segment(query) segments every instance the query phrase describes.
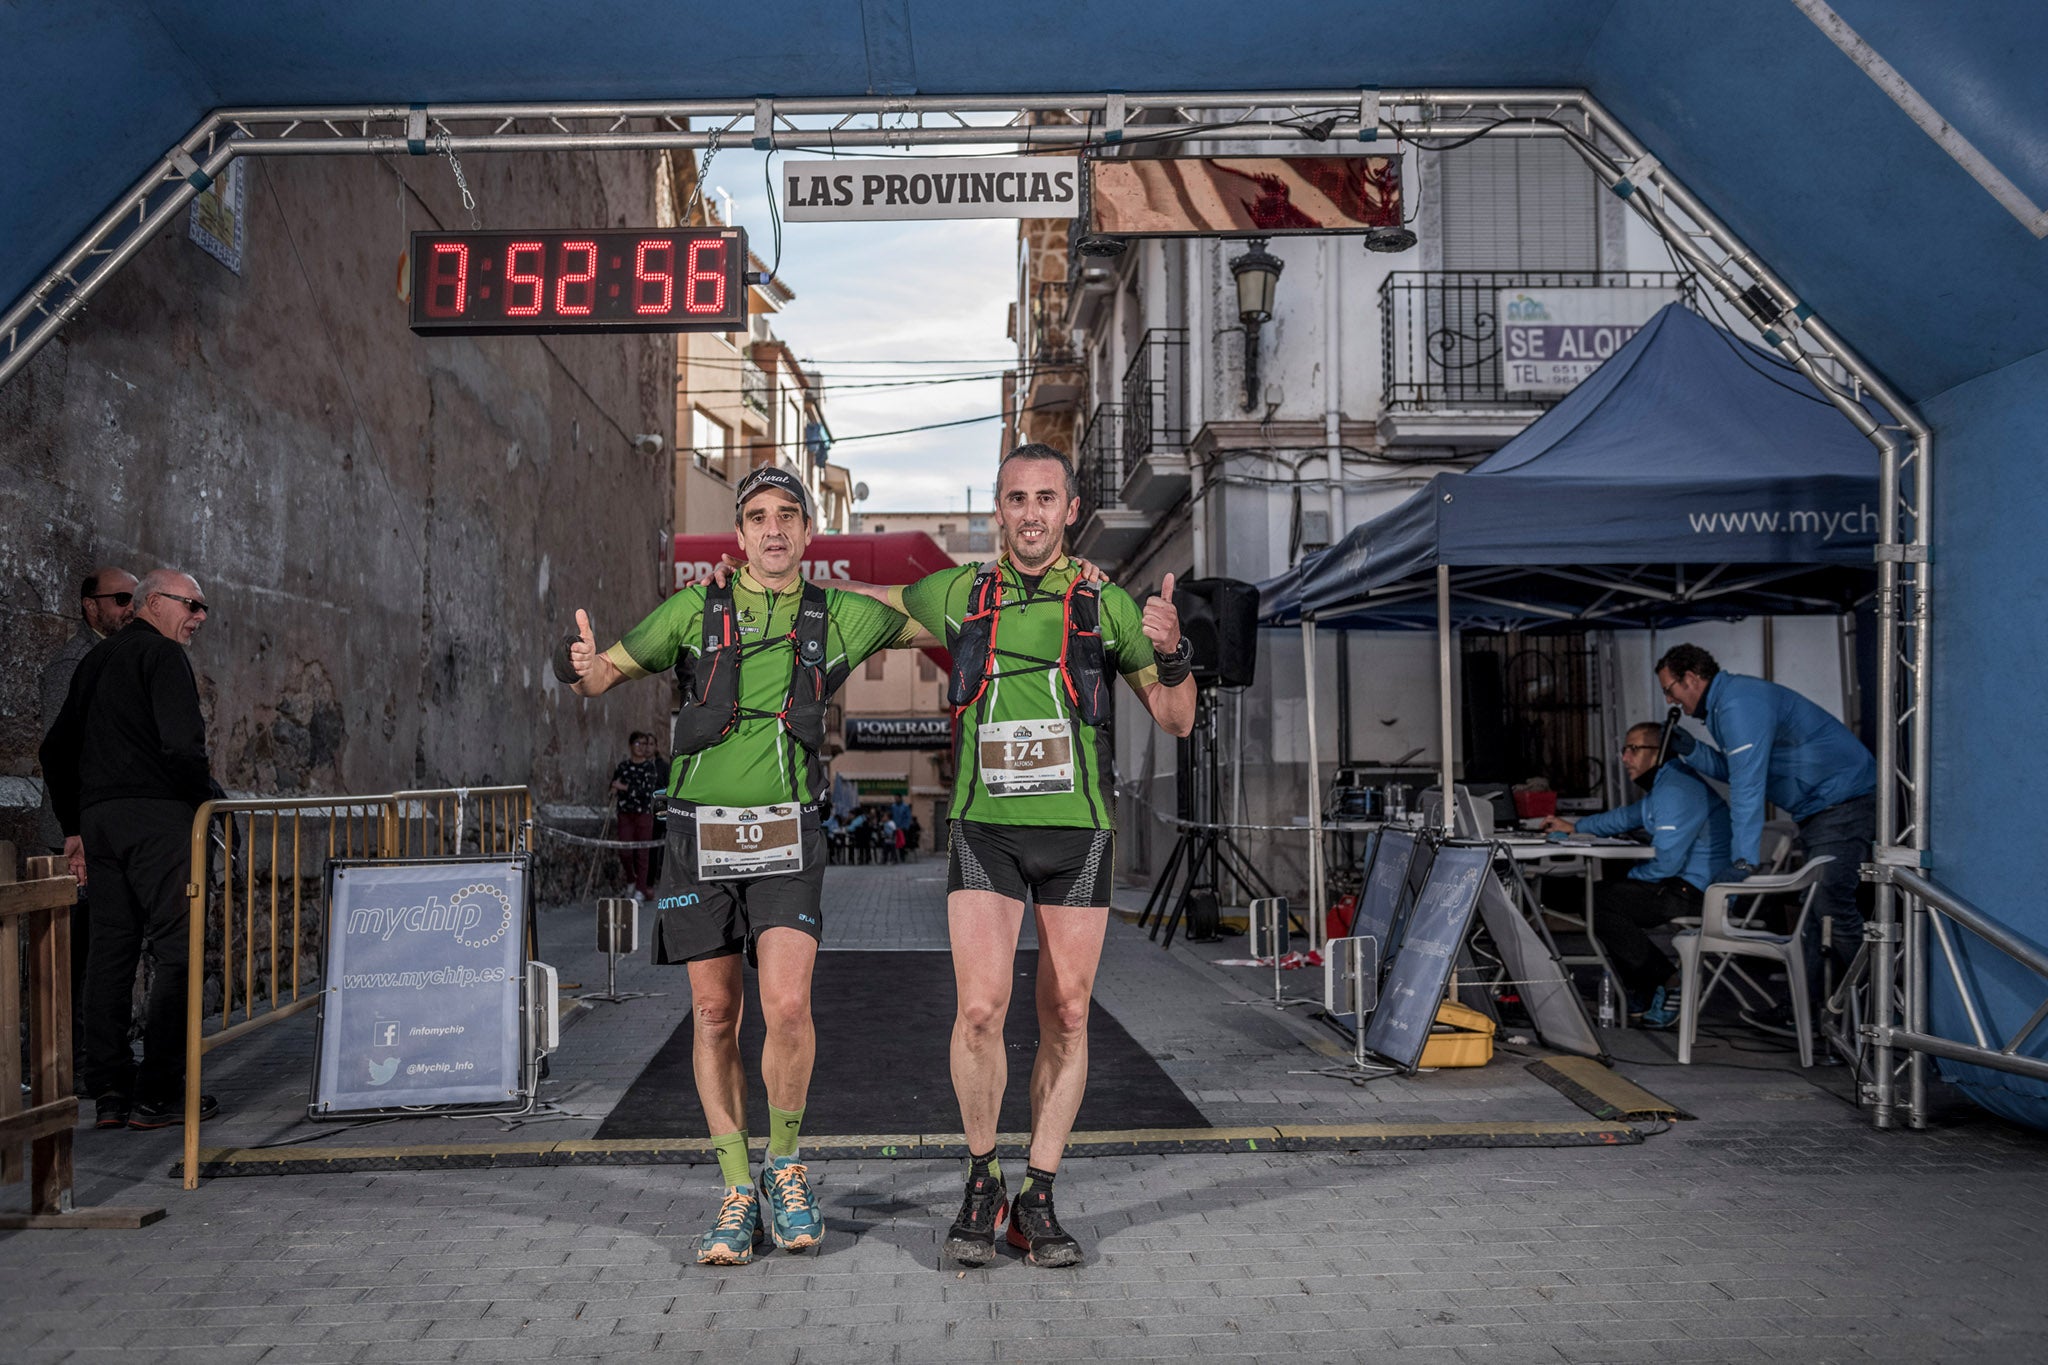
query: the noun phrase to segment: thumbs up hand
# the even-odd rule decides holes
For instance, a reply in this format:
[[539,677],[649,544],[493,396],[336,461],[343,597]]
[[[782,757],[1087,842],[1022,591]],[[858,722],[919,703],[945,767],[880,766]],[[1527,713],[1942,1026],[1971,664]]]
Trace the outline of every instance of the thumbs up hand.
[[579,608],[576,612],[577,638],[569,644],[570,663],[578,678],[586,677],[594,666],[597,652],[593,627],[586,611]]
[[598,658],[593,628],[586,612],[579,608],[576,613],[577,631],[563,636],[553,651],[551,663],[555,676],[563,684],[575,687],[591,675]]
[[1145,603],[1141,628],[1158,653],[1169,654],[1178,650],[1182,638],[1177,608],[1173,605],[1174,575],[1169,572],[1163,579],[1160,592]]

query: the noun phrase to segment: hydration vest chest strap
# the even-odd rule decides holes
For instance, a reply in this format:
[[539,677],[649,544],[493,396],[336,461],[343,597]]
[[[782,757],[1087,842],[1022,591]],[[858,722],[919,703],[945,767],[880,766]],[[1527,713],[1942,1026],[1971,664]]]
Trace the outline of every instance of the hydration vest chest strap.
[[782,711],[750,714],[774,715],[805,748],[814,752],[824,744],[826,631],[829,623],[824,589],[805,581],[793,629],[784,637],[764,638],[752,647],[743,642],[731,586],[706,585],[699,654],[693,661],[686,652],[678,661],[676,668],[683,704],[674,726],[675,753],[698,753],[721,741],[741,719],[739,670],[743,656],[787,638],[793,645],[792,672]]
[[[1075,719],[1090,727],[1103,724],[1111,715],[1105,655],[1100,632],[1100,592],[1097,584],[1076,577],[1063,595],[1063,635],[1059,659],[1041,661],[1058,669]],[[948,690],[949,703],[962,712],[979,701],[989,679],[997,673],[997,640],[1003,589],[998,563],[980,567],[969,591],[969,608],[952,643],[953,667]]]

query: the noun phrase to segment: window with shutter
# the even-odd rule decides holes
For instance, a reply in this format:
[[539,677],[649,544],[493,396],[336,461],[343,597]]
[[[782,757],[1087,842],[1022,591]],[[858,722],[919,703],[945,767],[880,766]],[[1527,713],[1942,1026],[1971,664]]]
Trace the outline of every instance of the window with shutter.
[[1427,295],[1430,383],[1454,403],[1483,404],[1502,400],[1495,294],[1499,288],[1520,283],[1526,273],[1597,270],[1599,265],[1598,184],[1588,168],[1563,139],[1490,137],[1441,154],[1440,229],[1444,275],[1442,286]]

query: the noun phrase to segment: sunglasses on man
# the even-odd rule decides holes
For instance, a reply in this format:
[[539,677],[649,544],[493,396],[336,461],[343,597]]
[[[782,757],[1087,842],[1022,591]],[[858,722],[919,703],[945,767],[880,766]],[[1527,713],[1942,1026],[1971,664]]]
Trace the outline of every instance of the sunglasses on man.
[[117,606],[126,607],[133,601],[133,592],[122,592],[87,594],[87,600],[112,600]]
[[210,612],[210,605],[204,601],[166,592],[159,592],[152,595],[163,597],[184,604],[189,613],[193,615]]

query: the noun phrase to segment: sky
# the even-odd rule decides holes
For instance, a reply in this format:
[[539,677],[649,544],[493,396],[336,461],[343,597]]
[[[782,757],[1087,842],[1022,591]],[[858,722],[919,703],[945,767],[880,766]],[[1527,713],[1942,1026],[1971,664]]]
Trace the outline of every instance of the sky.
[[[836,442],[830,458],[871,490],[856,511],[960,510],[968,507],[989,508],[1000,439],[1001,371],[1014,365],[1015,343],[1007,337],[1007,310],[1016,293],[1017,222],[1010,219],[975,220],[784,224],[778,277],[797,297],[772,319],[773,330],[825,378],[827,420]],[[775,255],[760,153],[723,148],[705,176],[707,188],[731,193],[733,221],[747,230],[749,248],[766,263]],[[865,435],[985,416],[990,421],[866,440]],[[937,378],[960,381],[877,388],[839,387]]]

